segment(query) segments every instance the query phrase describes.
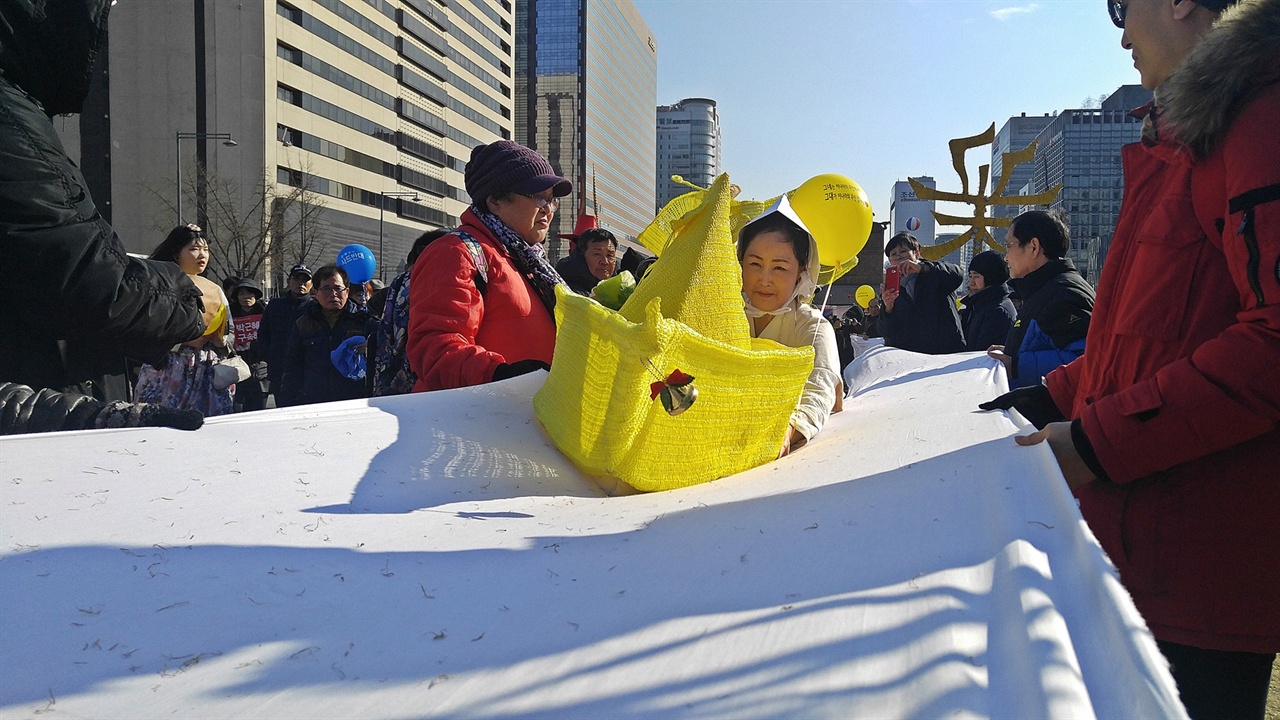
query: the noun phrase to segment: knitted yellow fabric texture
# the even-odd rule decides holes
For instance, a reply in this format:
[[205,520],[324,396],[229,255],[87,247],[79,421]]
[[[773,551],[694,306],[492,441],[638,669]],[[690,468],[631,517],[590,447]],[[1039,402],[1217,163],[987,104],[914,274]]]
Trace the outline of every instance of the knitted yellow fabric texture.
[[[535,413],[555,444],[585,473],[618,478],[639,490],[651,491],[678,488],[712,480],[774,460],[813,363],[813,348],[787,348],[773,342],[751,338],[741,299],[741,277],[731,229],[732,204],[727,176],[721,176],[697,205],[679,218],[659,260],[620,310],[614,313],[593,300],[558,289],[556,310],[557,338],[553,366],[545,383],[534,398]],[[694,376],[699,398],[686,412],[672,417],[650,393],[650,383],[666,378],[675,369]]]

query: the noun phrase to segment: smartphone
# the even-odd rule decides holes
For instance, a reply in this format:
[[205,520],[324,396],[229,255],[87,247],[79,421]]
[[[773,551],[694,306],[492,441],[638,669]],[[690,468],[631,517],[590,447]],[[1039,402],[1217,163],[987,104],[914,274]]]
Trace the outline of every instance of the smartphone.
[[900,272],[897,267],[890,267],[886,269],[884,286],[886,291],[891,289],[896,291],[900,290]]

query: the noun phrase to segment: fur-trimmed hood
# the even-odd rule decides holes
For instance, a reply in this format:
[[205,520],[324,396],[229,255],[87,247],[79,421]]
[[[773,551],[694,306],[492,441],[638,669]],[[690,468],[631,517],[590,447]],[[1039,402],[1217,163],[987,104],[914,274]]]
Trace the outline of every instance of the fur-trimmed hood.
[[1242,0],[1222,13],[1212,29],[1198,42],[1191,53],[1156,91],[1156,105],[1160,110],[1161,130],[1170,134],[1188,147],[1196,158],[1203,158],[1213,150],[1225,134],[1244,101],[1260,88],[1280,81],[1280,0]]

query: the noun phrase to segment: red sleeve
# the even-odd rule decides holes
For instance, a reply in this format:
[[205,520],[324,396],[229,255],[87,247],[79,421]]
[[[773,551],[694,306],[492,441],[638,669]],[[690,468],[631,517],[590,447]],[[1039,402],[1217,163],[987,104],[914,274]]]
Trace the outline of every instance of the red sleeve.
[[1081,356],[1071,362],[1054,369],[1045,376],[1045,383],[1055,404],[1064,417],[1071,419],[1073,415],[1075,404],[1076,390],[1084,363]]
[[490,382],[496,367],[505,362],[504,357],[475,344],[484,313],[484,301],[475,283],[475,263],[469,251],[457,236],[450,235],[433,242],[421,253],[413,268],[410,279],[410,311],[406,352],[412,370],[419,378],[417,390],[433,390],[471,386]]
[[1280,364],[1280,133],[1275,132],[1274,119],[1280,112],[1280,92],[1273,92],[1246,108],[1231,127],[1222,147],[1227,199],[1222,243],[1233,285],[1221,291],[1238,293],[1239,307],[1235,323],[1185,357],[1159,370],[1154,377],[1096,402],[1082,414],[1083,427],[1111,480],[1124,483],[1237,445],[1275,429],[1280,422],[1280,386],[1274,375]]

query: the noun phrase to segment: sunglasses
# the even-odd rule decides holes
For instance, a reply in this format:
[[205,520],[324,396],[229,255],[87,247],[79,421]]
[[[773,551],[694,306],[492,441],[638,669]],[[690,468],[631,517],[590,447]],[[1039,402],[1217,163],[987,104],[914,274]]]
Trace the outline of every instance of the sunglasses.
[[1108,0],[1108,8],[1111,19],[1115,26],[1122,29],[1125,27],[1125,19],[1127,8],[1127,0]]

